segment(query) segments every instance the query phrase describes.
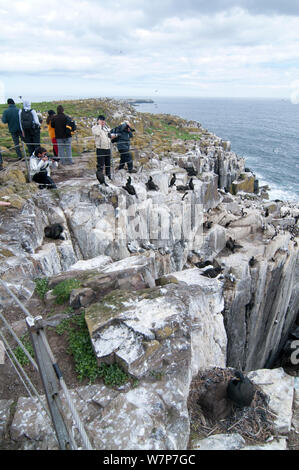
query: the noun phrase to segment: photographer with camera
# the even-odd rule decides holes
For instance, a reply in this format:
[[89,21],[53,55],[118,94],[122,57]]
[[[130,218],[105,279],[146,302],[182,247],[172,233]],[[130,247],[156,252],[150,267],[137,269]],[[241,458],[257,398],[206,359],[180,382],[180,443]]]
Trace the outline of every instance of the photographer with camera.
[[50,167],[52,166],[57,167],[58,165],[59,158],[49,157],[45,148],[39,146],[33,153],[30,158],[30,175],[33,181],[39,184],[39,189],[45,189],[43,188],[54,189],[58,187],[56,185],[50,176]]
[[130,139],[133,138],[133,132],[135,132],[131,125],[129,121],[124,121],[121,125],[111,130],[110,133],[111,141],[116,143],[118,150],[120,154],[120,163],[118,168],[119,170],[124,169],[126,163],[127,165],[129,173],[136,173],[136,171],[133,167],[133,162],[132,155],[130,151]]

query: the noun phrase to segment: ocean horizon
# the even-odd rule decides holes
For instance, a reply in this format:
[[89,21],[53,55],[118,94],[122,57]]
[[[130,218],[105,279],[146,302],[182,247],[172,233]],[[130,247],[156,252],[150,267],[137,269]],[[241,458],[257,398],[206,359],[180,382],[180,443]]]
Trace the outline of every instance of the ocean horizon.
[[[260,186],[269,185],[269,199],[278,199],[299,203],[299,104],[293,104],[288,98],[249,98],[171,97],[149,96],[108,96],[104,97],[70,96],[48,96],[32,96],[32,102],[87,99],[101,99],[105,98],[122,99],[136,99],[153,100],[153,103],[140,103],[134,107],[137,111],[158,114],[170,114],[198,122],[207,130],[220,138],[231,142],[231,150],[241,157],[245,158],[246,166],[250,168],[259,180]],[[22,100],[15,99],[16,103]]]
[[231,141],[231,150],[241,157],[245,158],[246,166],[250,168],[259,180],[260,186],[266,185],[270,187],[269,194],[270,199],[279,199],[292,202],[299,202],[299,183],[298,179],[299,167],[299,105],[292,104],[288,99],[259,98],[172,98],[152,97],[154,103],[139,104],[136,108],[139,112],[174,114],[188,120],[193,120],[200,123],[205,129],[223,139]]

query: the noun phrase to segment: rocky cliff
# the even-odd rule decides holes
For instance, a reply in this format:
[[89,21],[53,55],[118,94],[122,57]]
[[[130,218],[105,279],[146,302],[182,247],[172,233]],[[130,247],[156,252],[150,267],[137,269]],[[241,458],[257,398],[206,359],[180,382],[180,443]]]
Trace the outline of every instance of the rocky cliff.
[[[266,192],[258,188],[258,183],[253,173],[246,169],[244,160],[231,151],[229,143],[201,128],[200,124],[184,122],[185,129],[192,129],[201,138],[188,141],[177,139],[172,150],[145,148],[135,154],[136,174],[131,175],[137,196],[129,195],[124,188],[128,176],[124,170],[113,172],[113,179],[107,186],[99,185],[90,164],[93,155],[87,153],[76,159],[76,164],[65,174],[62,168],[52,175],[58,181],[58,191],[38,191],[33,183],[26,183],[19,172],[6,170],[2,178],[1,196],[12,202],[12,207],[1,208],[0,249],[0,276],[25,305],[29,305],[36,286],[34,279],[48,277],[50,290],[62,280],[77,278],[81,286],[72,292],[70,302],[73,308],[85,308],[85,317],[94,350],[99,362],[118,363],[131,376],[139,380],[138,388],[116,397],[98,418],[91,419],[90,429],[97,429],[95,440],[97,448],[130,448],[187,448],[190,429],[187,405],[187,399],[192,379],[200,370],[211,367],[231,367],[249,371],[272,367],[298,318],[299,291],[298,286],[298,205],[279,201],[268,201]],[[137,429],[130,438],[124,433],[117,442],[114,429],[106,425],[112,422],[118,427],[125,425],[125,413],[136,422]],[[44,237],[44,226],[58,222],[63,225],[65,240],[54,241]],[[0,293],[4,312],[9,316],[12,300],[2,287]],[[131,108],[125,108],[126,115],[140,124],[142,116]],[[158,187],[155,191],[146,189],[149,175]],[[138,403],[147,409],[139,421]],[[177,178],[173,186],[169,185],[173,174]],[[163,379],[153,383],[153,374]],[[188,187],[192,176],[194,187]]]

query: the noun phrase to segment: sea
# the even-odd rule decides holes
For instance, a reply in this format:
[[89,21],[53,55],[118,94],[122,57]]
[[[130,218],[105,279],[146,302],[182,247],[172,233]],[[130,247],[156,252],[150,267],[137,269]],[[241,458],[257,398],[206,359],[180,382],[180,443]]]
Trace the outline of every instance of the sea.
[[194,120],[201,123],[202,127],[222,138],[231,142],[231,150],[241,157],[246,158],[246,167],[250,168],[259,180],[260,186],[269,185],[269,198],[299,203],[299,104],[294,104],[286,99],[197,98],[172,98],[152,97],[153,103],[147,103],[139,104],[136,108],[139,112],[162,113],[176,115],[188,120]]

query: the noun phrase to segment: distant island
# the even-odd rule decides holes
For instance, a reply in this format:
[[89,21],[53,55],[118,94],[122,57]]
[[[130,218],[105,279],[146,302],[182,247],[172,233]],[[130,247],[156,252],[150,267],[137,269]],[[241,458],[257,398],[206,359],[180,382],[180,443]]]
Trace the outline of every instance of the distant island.
[[129,104],[134,105],[135,105],[147,103],[153,103],[155,102],[151,99],[128,99],[126,100]]

